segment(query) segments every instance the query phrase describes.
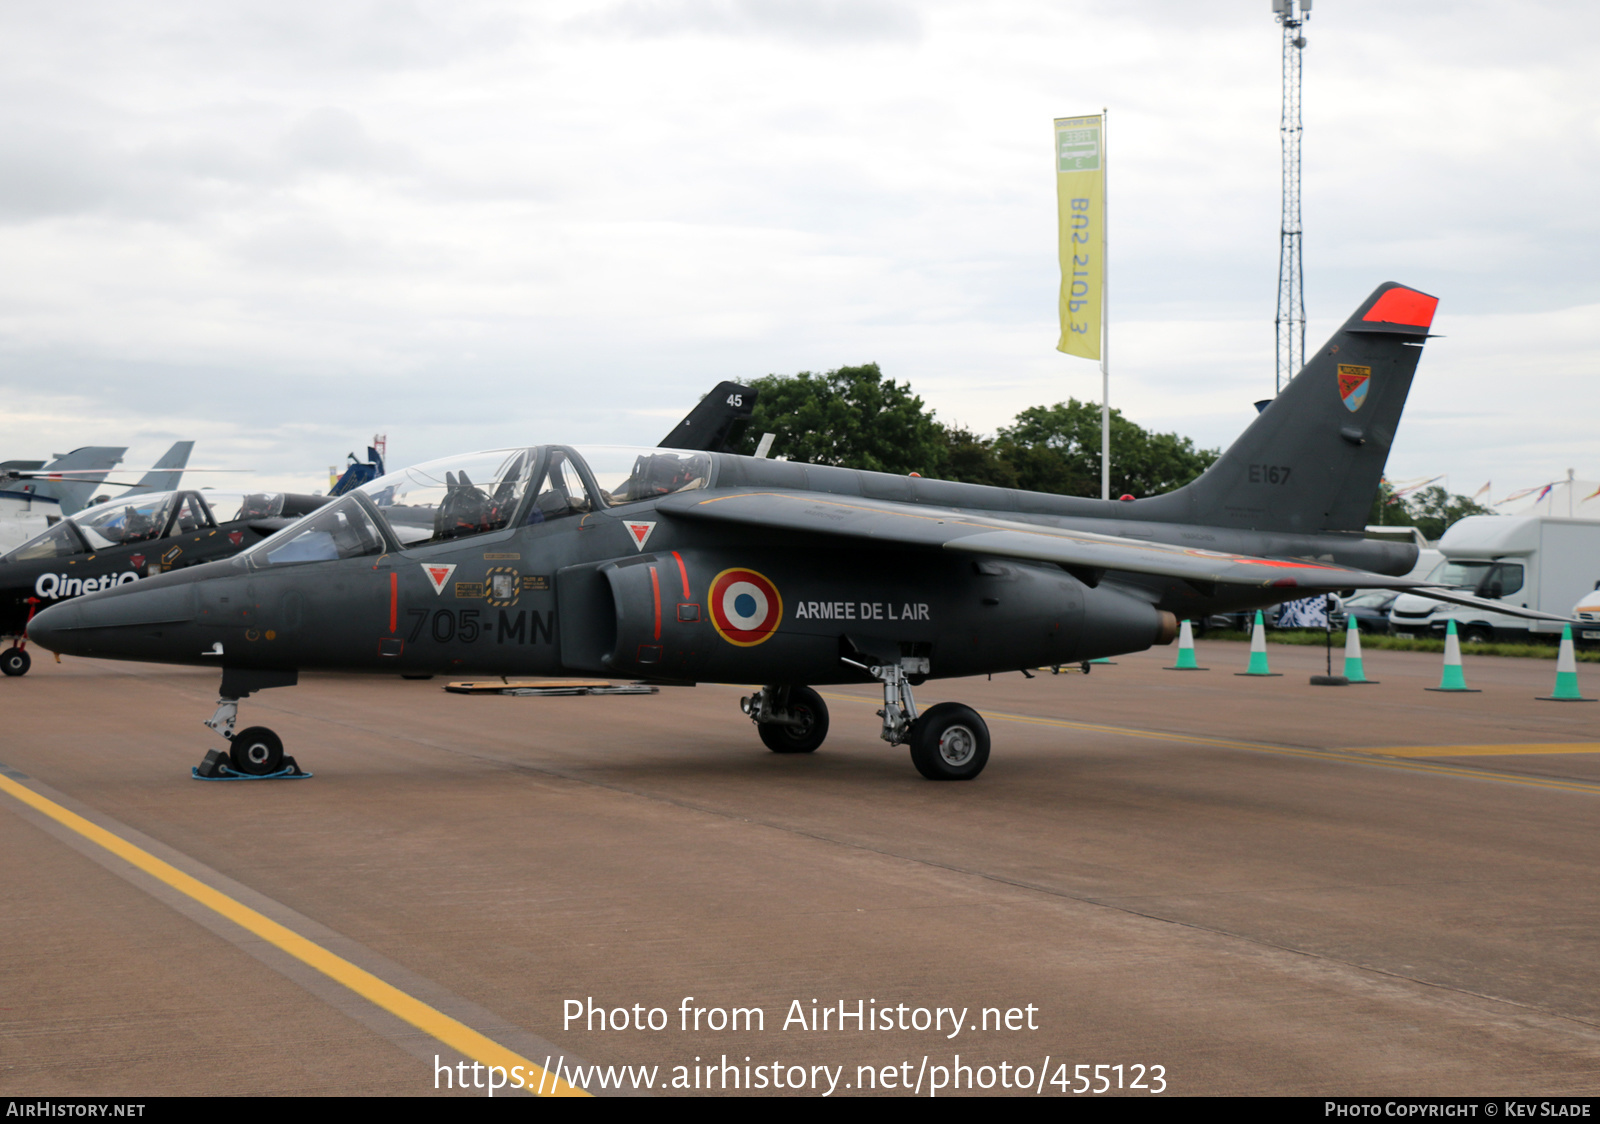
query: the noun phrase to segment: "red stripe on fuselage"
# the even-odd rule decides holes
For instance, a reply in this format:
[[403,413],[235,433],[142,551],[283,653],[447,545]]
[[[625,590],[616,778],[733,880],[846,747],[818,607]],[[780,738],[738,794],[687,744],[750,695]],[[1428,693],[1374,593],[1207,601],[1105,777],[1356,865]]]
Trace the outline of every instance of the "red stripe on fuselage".
[[653,565],[649,567],[652,583],[652,587],[654,598],[654,639],[659,641],[661,636],[661,612],[660,585],[657,568]]
[[398,572],[390,571],[390,584],[391,590],[389,627],[392,634],[397,628]]
[[684,601],[692,600],[685,564],[677,551],[672,551],[672,555],[676,561],[680,571],[682,582]]

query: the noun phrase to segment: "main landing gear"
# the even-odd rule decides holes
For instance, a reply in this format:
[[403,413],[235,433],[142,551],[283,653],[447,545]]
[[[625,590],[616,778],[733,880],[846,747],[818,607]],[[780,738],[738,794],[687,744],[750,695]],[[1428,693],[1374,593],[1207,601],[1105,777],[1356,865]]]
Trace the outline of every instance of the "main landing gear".
[[211,780],[308,777],[312,775],[301,770],[293,757],[284,754],[282,741],[275,732],[265,726],[253,726],[235,732],[239,701],[255,690],[270,686],[293,685],[296,673],[241,673],[226,669],[218,705],[212,717],[203,723],[229,741],[229,750],[209,750],[200,765],[191,770],[196,778]]
[[825,740],[829,727],[829,716],[826,704],[816,691],[806,686],[768,686],[754,695],[741,699],[741,708],[757,724],[759,736],[769,749],[777,753],[807,753],[815,751]]
[[[911,678],[928,674],[928,660],[909,656],[894,664],[868,665],[846,658],[846,662],[867,672],[884,684],[884,707],[876,713],[882,718],[882,738],[891,745],[908,745],[914,766],[929,780],[970,780],[982,773],[990,754],[990,736],[985,721],[974,709],[958,703],[941,703],[919,715],[912,691]],[[756,722],[762,741],[776,753],[812,752],[821,745],[828,731],[828,711],[818,692],[807,686],[770,686],[740,701],[742,709]]]

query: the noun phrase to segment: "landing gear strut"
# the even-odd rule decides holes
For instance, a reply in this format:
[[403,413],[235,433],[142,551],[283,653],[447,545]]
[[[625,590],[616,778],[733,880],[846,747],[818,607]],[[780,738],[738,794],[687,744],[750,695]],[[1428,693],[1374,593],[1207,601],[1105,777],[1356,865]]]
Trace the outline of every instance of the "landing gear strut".
[[847,658],[843,661],[866,671],[883,683],[885,706],[877,712],[883,721],[881,737],[892,745],[908,744],[914,766],[928,780],[971,780],[980,774],[988,762],[991,738],[983,718],[971,708],[957,703],[940,703],[919,717],[911,686],[910,677],[927,675],[930,663],[926,658],[905,657],[896,664],[868,666]]
[[828,710],[820,695],[809,686],[767,686],[754,695],[741,699],[741,708],[757,724],[759,736],[765,745],[775,753],[809,753],[815,751],[825,740],[829,727]]
[[[31,658],[26,651],[26,624],[24,624],[24,635],[14,640],[13,646],[0,653],[0,672],[9,677],[23,676],[31,666]],[[29,624],[42,601],[36,597],[28,597],[25,602],[30,606],[27,621]]]

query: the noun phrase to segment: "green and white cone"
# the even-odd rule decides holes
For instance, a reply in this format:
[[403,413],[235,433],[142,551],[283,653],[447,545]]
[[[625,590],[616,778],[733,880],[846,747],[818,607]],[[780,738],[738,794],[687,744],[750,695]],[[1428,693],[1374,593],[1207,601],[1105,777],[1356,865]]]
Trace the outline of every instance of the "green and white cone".
[[1343,674],[1351,684],[1361,684],[1374,682],[1365,677],[1359,629],[1355,617],[1351,615],[1347,620],[1347,634],[1346,638]]
[[1240,675],[1264,677],[1277,675],[1269,670],[1266,648],[1264,617],[1261,611],[1257,610],[1254,619],[1249,663],[1246,672],[1235,674]]
[[1557,665],[1556,684],[1552,695],[1540,697],[1541,701],[1597,701],[1582,696],[1578,686],[1575,653],[1570,626],[1564,626],[1558,656]]
[[1444,658],[1441,681],[1438,687],[1424,689],[1432,691],[1476,693],[1482,693],[1465,685],[1460,646],[1455,620],[1449,620],[1447,624]]
[[1191,622],[1187,618],[1181,622],[1178,646],[1178,654],[1174,665],[1165,669],[1170,670],[1209,670],[1198,666],[1196,656]]

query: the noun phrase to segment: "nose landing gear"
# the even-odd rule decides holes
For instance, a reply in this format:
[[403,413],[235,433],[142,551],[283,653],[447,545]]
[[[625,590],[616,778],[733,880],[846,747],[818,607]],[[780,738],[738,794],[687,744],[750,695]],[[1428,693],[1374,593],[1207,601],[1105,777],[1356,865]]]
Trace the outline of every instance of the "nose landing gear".
[[298,679],[295,672],[243,672],[227,668],[223,675],[223,685],[216,712],[202,724],[225,737],[230,743],[227,750],[209,750],[200,765],[191,769],[191,776],[206,780],[240,780],[308,777],[312,775],[300,769],[294,758],[284,754],[282,741],[274,731],[262,726],[254,726],[235,732],[239,700],[264,687],[291,685]]

